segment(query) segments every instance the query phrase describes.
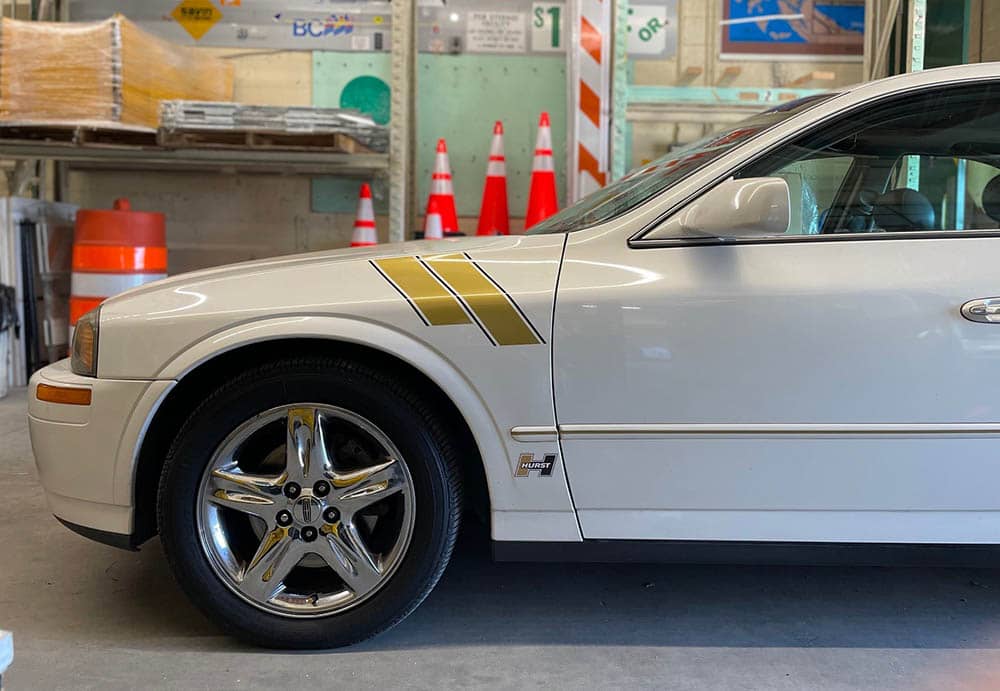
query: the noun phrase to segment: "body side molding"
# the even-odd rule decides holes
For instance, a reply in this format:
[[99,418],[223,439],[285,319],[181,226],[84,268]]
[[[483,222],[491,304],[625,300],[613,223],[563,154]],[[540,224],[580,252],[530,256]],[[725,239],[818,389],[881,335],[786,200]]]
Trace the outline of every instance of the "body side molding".
[[991,435],[1000,434],[1000,423],[987,423],[855,424],[845,424],[567,424],[558,426],[559,436],[564,439],[654,438],[666,436],[689,435],[818,436],[841,435]]

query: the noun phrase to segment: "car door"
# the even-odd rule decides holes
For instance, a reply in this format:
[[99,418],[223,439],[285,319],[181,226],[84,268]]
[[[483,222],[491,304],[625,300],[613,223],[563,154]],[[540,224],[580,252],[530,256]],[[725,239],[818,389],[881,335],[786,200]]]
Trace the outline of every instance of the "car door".
[[785,235],[713,237],[686,236],[670,216],[639,239],[612,232],[569,234],[557,296],[553,355],[556,411],[567,475],[584,538],[881,542],[998,542],[1000,532],[1000,323],[991,323],[993,302],[971,302],[1000,295],[1000,158],[1000,96],[995,85],[921,91],[854,110],[734,171],[736,177],[782,177],[790,189],[791,222]]

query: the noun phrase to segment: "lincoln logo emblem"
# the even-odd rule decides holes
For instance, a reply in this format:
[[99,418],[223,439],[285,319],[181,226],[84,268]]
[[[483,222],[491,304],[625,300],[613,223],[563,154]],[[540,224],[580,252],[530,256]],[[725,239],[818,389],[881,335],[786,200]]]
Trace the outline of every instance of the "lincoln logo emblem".
[[537,471],[540,476],[551,476],[553,471],[556,458],[556,454],[546,454],[542,460],[536,460],[533,454],[527,453],[519,455],[517,467],[515,474],[516,477],[528,477],[531,472]]
[[293,506],[293,512],[298,514],[297,518],[303,523],[312,523],[315,514],[318,513],[320,506],[319,502],[315,499],[311,497],[303,497]]

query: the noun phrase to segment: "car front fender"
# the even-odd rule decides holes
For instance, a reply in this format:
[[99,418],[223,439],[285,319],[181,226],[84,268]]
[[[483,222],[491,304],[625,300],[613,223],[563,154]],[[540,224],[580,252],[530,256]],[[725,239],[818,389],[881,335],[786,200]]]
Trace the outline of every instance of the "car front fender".
[[[180,381],[198,367],[225,353],[247,346],[275,340],[322,339],[365,346],[395,357],[418,370],[438,386],[462,414],[478,446],[490,495],[492,532],[494,540],[528,540],[573,541],[581,539],[562,464],[556,462],[550,477],[516,477],[517,462],[525,453],[537,458],[560,454],[556,435],[538,434],[516,440],[502,410],[518,410],[517,401],[505,401],[505,390],[495,385],[495,379],[504,374],[478,372],[475,382],[443,353],[410,334],[387,325],[359,318],[305,313],[291,313],[252,320],[232,325],[219,332],[208,335],[177,353],[156,375],[157,380]],[[142,443],[141,435],[131,450],[123,448],[116,463],[115,497],[131,497],[138,452]],[[154,408],[142,430],[143,435],[156,412]]]

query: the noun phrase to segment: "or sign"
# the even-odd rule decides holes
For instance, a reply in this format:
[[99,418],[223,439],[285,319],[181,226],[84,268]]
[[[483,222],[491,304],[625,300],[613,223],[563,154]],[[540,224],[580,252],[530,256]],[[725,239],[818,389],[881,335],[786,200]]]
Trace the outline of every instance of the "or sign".
[[466,34],[467,50],[471,52],[519,53],[526,52],[526,36],[525,17],[524,13],[502,12],[486,12],[474,11],[467,14]]
[[795,59],[820,56],[835,58],[860,60],[863,54],[865,14],[866,0],[725,0],[722,27],[722,57],[756,57],[769,60],[780,58]]
[[209,0],[182,0],[174,9],[171,15],[185,30],[193,39],[198,40],[213,27],[216,23],[222,19],[222,12]]
[[655,56],[663,58],[671,57],[676,53],[677,35],[677,9],[676,0],[646,5],[634,4],[629,7],[627,15],[627,52],[631,55]]
[[564,50],[565,34],[565,3],[535,2],[532,7],[532,12],[529,18],[531,25],[531,50],[537,52],[551,52]]

